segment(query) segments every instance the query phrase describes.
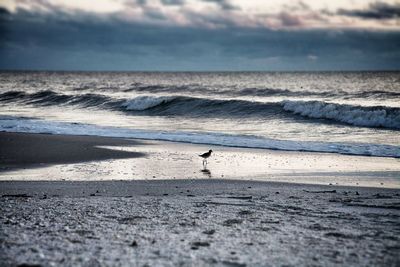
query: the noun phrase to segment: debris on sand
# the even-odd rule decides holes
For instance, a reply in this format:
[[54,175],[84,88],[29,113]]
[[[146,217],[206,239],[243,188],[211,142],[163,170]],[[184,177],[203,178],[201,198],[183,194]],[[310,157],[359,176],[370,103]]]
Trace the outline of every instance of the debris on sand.
[[231,196],[226,198],[235,199],[245,200],[252,199],[252,196]]
[[204,232],[202,233],[209,235],[213,235],[215,232],[215,230],[213,229],[209,230],[202,231]]
[[335,190],[330,190],[316,191],[303,190],[304,192],[311,193],[337,193],[337,191]]
[[191,249],[196,250],[200,247],[209,247],[210,245],[210,243],[205,241],[195,241],[197,242],[192,242],[191,245]]
[[223,223],[224,226],[231,226],[235,224],[241,224],[243,221],[239,219],[227,219],[229,220],[225,220]]

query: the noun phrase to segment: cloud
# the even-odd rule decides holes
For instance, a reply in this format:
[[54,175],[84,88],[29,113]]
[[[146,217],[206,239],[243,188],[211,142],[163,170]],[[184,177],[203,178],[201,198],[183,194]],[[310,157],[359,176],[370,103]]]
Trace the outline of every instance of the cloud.
[[[320,12],[306,1],[287,2],[281,9],[251,12],[234,2],[219,0],[131,0],[119,1],[123,8],[115,6],[110,13],[101,8],[94,12],[85,6],[59,6],[57,1],[39,0],[34,1],[18,0],[15,10],[0,7],[0,69],[133,70],[313,70],[400,69],[400,30],[396,27],[370,30],[371,25],[386,27],[384,17],[391,19],[397,18],[395,6],[376,1],[363,10],[363,17],[355,16],[357,10],[345,9],[339,16],[336,11]],[[101,0],[105,7],[110,4],[112,0]],[[365,15],[367,11],[381,14]]]
[[390,4],[382,2],[376,2],[374,3],[370,3],[367,9],[339,9],[336,14],[347,16],[355,17],[359,17],[365,19],[375,19],[379,20],[384,19],[391,19],[400,18],[400,3],[394,4]]
[[236,10],[240,9],[239,7],[234,5],[228,0],[203,0],[201,1],[214,3],[218,6],[223,10]]
[[278,17],[282,23],[282,25],[287,27],[298,26],[302,26],[303,24],[303,23],[302,19],[298,16],[291,14],[287,12],[281,12]]
[[165,5],[178,6],[182,5],[186,2],[183,0],[161,0],[161,3]]
[[[129,21],[117,16],[100,17],[83,13],[39,13],[21,10],[16,13],[2,13],[0,23],[0,69],[31,69],[102,70],[302,70],[315,69],[319,70],[344,69],[400,69],[400,33],[395,31],[337,30],[310,29],[300,30],[283,30],[260,27],[245,27],[235,23],[228,24],[225,18],[212,23],[225,23],[225,27],[176,26],[167,24],[150,24],[139,21]],[[301,24],[302,22],[292,18],[285,18],[286,24]]]
[[[116,18],[129,22],[165,26],[177,27],[220,28],[238,27],[299,30],[310,29],[341,29],[345,28],[360,29],[370,29],[399,30],[399,25],[395,21],[399,13],[399,4],[391,4],[387,2],[370,2],[373,0],[365,0],[368,8],[364,9],[351,9],[349,4],[345,5],[340,1],[335,2],[331,1],[327,2],[326,6],[331,5],[330,9],[322,9],[324,1],[314,1],[310,0],[294,1],[284,0],[275,2],[269,1],[249,2],[245,0],[97,0],[95,6],[89,1],[35,0],[10,0],[7,5],[0,1],[0,7],[4,7],[10,12],[14,14],[24,11],[39,14],[49,14],[85,16],[96,16],[103,19]],[[390,22],[384,18],[392,19]],[[335,9],[331,6],[340,7]]]
[[9,15],[10,13],[11,12],[6,9],[7,8],[0,7],[0,16],[5,15]]
[[318,56],[312,55],[308,55],[307,58],[312,61],[314,61],[318,60]]

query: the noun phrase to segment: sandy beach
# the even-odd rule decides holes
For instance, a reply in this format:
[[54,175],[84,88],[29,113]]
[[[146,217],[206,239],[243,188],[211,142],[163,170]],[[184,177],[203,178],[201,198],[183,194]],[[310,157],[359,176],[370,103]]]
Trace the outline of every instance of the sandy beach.
[[201,180],[193,181],[157,181],[59,182],[1,182],[1,256],[1,262],[6,266],[15,266],[21,264],[92,266],[177,266],[322,266],[398,266],[400,261],[399,254],[400,190],[305,185],[267,182],[216,180]]
[[304,0],[288,1],[202,0],[0,0],[0,267],[98,267],[176,267],[320,267],[400,267],[400,0]]
[[[289,183],[272,179],[274,170],[266,173],[264,181],[259,177],[260,173],[248,171],[250,179],[229,178],[230,174],[223,165],[215,162],[224,158],[229,161],[231,152],[242,156],[244,162],[248,154],[238,154],[239,149],[221,149],[219,157],[210,161],[207,168],[213,177],[204,176],[200,162],[188,160],[185,168],[191,170],[194,163],[197,173],[189,179],[185,171],[180,177],[165,179],[171,171],[163,171],[166,175],[147,179],[127,179],[124,175],[116,176],[123,179],[96,179],[97,172],[93,172],[91,180],[65,179],[55,170],[64,164],[80,162],[79,167],[91,171],[96,162],[96,169],[106,166],[124,168],[129,157],[132,164],[145,159],[154,163],[152,169],[157,170],[157,157],[164,157],[158,148],[160,144],[111,138],[75,137],[2,133],[2,144],[7,140],[7,145],[2,147],[2,169],[0,186],[1,202],[1,260],[3,266],[16,266],[24,264],[46,266],[62,265],[67,266],[209,266],[398,266],[400,246],[400,191],[397,187],[387,189],[389,183],[375,187],[355,186],[338,186],[326,175],[324,184]],[[386,163],[394,168],[388,172],[396,173],[397,165],[390,159],[364,157],[365,161],[376,161],[372,169]],[[264,150],[270,159],[277,157],[283,161],[294,160],[294,155]],[[179,150],[171,151],[182,145],[164,143],[163,147],[179,158]],[[187,151],[201,150],[205,147],[184,145]],[[151,171],[150,162],[143,165],[136,164],[134,168],[147,167],[147,172]],[[317,154],[322,163],[324,156],[332,160],[332,154]],[[6,156],[17,147],[22,150],[14,156]],[[259,160],[259,151],[250,151],[255,161]],[[170,162],[169,167],[175,170],[175,174],[183,171]],[[28,180],[24,179],[24,173],[37,173]],[[62,155],[59,160],[53,157],[52,150]],[[227,177],[216,177],[214,173],[225,172]],[[304,153],[305,159],[315,155]],[[337,181],[346,181],[336,174]],[[111,146],[124,149],[110,150]]]

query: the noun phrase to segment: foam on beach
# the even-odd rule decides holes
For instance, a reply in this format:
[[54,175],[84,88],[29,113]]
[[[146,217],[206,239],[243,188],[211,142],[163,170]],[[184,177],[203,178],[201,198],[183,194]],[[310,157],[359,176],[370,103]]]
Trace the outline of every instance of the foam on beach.
[[222,146],[252,148],[292,151],[325,152],[342,154],[400,158],[400,147],[391,145],[356,143],[339,143],[323,142],[299,141],[272,139],[257,136],[247,135],[236,135],[208,132],[167,131],[144,130],[114,127],[104,127],[88,124],[72,123],[40,120],[34,119],[5,116],[0,118],[0,130],[10,132],[39,133],[75,135],[84,135],[110,137],[131,138],[180,142],[198,144],[218,145]]

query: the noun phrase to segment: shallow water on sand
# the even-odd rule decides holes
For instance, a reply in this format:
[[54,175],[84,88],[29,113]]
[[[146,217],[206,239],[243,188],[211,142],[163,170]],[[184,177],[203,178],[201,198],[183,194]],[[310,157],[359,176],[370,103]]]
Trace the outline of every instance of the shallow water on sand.
[[144,141],[143,145],[136,145],[132,147],[107,147],[105,148],[147,153],[144,158],[106,160],[74,164],[65,164],[18,170],[4,172],[0,172],[0,180],[79,180],[83,181],[100,180],[143,180],[166,179],[186,179],[189,183],[198,179],[236,179],[298,183],[342,185],[393,188],[400,188],[400,160],[392,158],[365,157],[318,153],[294,152],[236,148],[216,146],[212,147],[214,152],[205,166],[198,154],[208,150],[209,146],[157,141]]

